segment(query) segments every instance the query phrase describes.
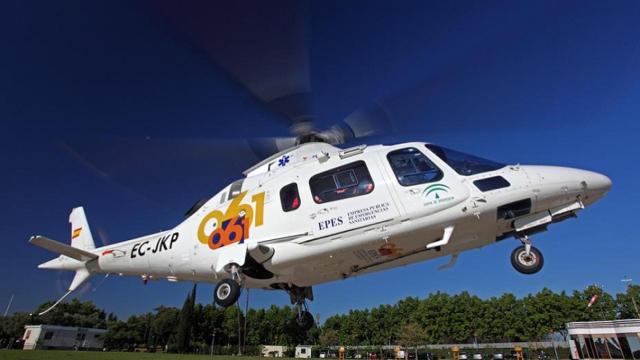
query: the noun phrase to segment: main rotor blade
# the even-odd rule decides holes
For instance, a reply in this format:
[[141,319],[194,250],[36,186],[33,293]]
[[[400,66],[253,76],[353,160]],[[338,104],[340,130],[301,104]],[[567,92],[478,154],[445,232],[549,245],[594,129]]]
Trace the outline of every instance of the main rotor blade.
[[260,138],[248,139],[248,143],[253,152],[257,157],[261,159],[266,158],[276,153],[294,146],[297,144],[297,138],[293,137],[274,137],[272,138]]
[[183,2],[168,0],[150,1],[151,6],[157,8],[173,27],[183,34],[189,42],[246,88],[261,102],[271,110],[287,118],[290,123],[306,122],[313,117],[310,95],[311,90],[307,42],[308,34],[308,1],[290,0],[283,0],[276,2],[240,0],[223,2],[211,1],[195,1]]
[[141,139],[131,138],[123,139],[102,138],[87,140],[72,139],[59,142],[60,147],[96,176],[117,185],[127,192],[155,206],[160,206],[168,210],[174,209],[182,211],[192,204],[195,197],[210,196],[235,179],[242,177],[242,172],[260,160],[245,140],[165,139]]
[[393,127],[394,122],[389,111],[382,102],[376,102],[370,105],[361,107],[346,117],[344,121],[349,127],[355,138],[360,138],[393,133],[397,130]]

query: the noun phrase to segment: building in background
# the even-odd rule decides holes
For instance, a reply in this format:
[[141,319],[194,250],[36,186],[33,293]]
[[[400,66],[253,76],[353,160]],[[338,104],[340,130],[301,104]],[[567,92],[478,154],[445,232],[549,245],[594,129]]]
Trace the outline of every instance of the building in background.
[[262,345],[261,355],[264,357],[284,357],[286,350],[287,352],[287,348],[286,346],[274,345]]
[[578,322],[567,323],[567,328],[570,336],[569,343],[571,354],[573,359],[625,359],[640,360],[640,319],[631,319],[629,320]]
[[311,358],[312,349],[312,345],[297,345],[295,351],[295,358]]
[[58,326],[52,325],[26,325],[23,339],[24,343],[23,350],[48,349],[72,349],[95,350],[102,350],[104,343],[104,334],[108,331],[103,329]]

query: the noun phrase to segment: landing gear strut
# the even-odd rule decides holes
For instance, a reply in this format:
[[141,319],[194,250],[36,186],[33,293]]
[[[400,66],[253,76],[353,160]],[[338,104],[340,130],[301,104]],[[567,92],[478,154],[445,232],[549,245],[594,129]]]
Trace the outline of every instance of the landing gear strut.
[[536,248],[532,246],[529,238],[525,234],[518,239],[524,244],[514,249],[511,255],[511,262],[513,267],[519,272],[525,274],[534,274],[540,271],[544,264],[544,259],[542,253]]
[[217,284],[214,293],[214,297],[215,303],[222,307],[228,307],[232,305],[237,301],[239,297],[241,292],[241,288],[240,284],[241,280],[241,277],[238,266],[231,266],[231,272],[232,278],[224,279]]
[[289,293],[292,305],[295,305],[297,312],[296,323],[300,329],[306,332],[314,326],[315,322],[313,316],[308,309],[307,299],[313,300],[313,295],[311,287],[302,287],[292,286],[284,289]]

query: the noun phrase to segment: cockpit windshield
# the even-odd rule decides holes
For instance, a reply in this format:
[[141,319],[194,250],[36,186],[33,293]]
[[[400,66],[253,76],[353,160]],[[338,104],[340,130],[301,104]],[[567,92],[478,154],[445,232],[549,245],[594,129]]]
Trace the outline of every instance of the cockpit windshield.
[[506,165],[457,151],[431,144],[427,144],[426,147],[452,168],[460,175],[467,176],[500,169],[506,166]]

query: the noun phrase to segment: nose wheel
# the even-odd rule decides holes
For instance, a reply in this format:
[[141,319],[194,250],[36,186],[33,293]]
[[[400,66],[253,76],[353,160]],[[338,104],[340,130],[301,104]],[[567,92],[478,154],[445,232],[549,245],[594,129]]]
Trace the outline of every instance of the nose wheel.
[[536,248],[532,246],[527,236],[520,239],[523,243],[523,245],[516,248],[511,254],[511,262],[513,267],[519,272],[523,274],[534,274],[540,271],[544,264],[544,259],[542,253]]

